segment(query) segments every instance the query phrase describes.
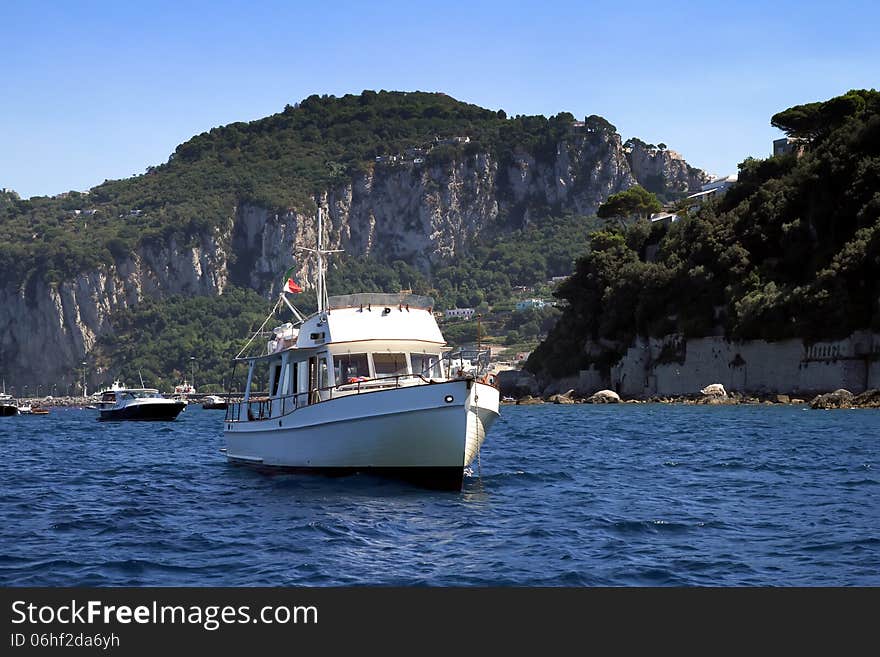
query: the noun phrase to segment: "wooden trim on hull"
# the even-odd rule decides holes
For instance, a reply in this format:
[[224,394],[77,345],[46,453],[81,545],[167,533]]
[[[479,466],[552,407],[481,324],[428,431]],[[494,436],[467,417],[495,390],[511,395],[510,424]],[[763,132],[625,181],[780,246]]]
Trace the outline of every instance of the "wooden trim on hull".
[[460,466],[370,467],[315,467],[268,465],[238,459],[229,456],[229,464],[246,467],[265,474],[300,474],[319,475],[329,477],[338,477],[362,474],[405,482],[429,489],[437,490],[460,491],[462,487],[464,468]]

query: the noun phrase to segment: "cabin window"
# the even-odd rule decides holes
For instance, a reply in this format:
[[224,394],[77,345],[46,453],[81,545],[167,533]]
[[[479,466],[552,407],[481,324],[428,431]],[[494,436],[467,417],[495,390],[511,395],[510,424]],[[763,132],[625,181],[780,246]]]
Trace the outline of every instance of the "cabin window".
[[378,352],[373,354],[373,359],[375,371],[377,377],[387,376],[404,375],[408,373],[406,355],[403,353],[384,353]]
[[300,363],[288,363],[289,379],[286,394],[296,394],[298,391],[298,373]]
[[410,356],[412,373],[415,375],[420,375],[427,378],[441,378],[439,356],[435,354],[415,353],[411,353]]
[[318,368],[316,356],[308,359],[308,377],[309,399],[309,403],[315,403],[320,400],[316,397],[317,393],[316,390],[318,386],[318,378],[317,374]]
[[328,357],[321,357],[319,361],[319,379],[318,388],[325,388],[331,385],[329,378]]
[[335,374],[335,378],[337,385],[347,383],[352,383],[369,378],[369,366],[367,354],[362,353],[360,354],[343,354],[334,356]]
[[280,379],[281,369],[280,365],[272,366],[271,373],[270,396],[275,396],[278,394],[278,390]]

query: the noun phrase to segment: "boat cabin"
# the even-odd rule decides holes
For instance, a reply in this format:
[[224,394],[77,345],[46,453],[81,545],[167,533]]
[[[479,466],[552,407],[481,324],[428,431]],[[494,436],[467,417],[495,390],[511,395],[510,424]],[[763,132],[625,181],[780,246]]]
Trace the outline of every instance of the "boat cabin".
[[[444,361],[445,341],[432,313],[433,299],[407,294],[356,294],[330,297],[327,310],[313,315],[304,321],[298,331],[287,324],[275,330],[265,353],[259,356],[239,359],[248,363],[248,376],[243,403],[229,405],[227,421],[251,421],[279,417],[299,408],[347,395],[445,381],[448,374],[448,363]],[[267,394],[261,397],[252,396],[253,387],[258,387]]]
[[135,399],[154,398],[164,398],[162,394],[156,389],[126,389],[122,389],[108,390],[104,391],[100,400],[99,404],[111,405],[116,403]]

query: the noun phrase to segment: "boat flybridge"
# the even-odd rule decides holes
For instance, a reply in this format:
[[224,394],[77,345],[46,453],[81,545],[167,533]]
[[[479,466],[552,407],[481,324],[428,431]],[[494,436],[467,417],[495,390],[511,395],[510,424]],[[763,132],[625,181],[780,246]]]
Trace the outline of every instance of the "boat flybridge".
[[305,318],[281,294],[275,309],[286,303],[299,321],[277,327],[258,355],[243,355],[247,347],[235,358],[249,367],[243,401],[228,404],[225,421],[226,457],[232,462],[270,468],[323,472],[329,474],[363,471],[411,480],[430,487],[460,490],[466,469],[477,455],[489,428],[499,415],[499,392],[493,375],[488,373],[488,352],[449,352],[433,313],[433,299],[417,295],[369,293],[327,297],[324,276],[319,215],[319,248],[311,252],[318,254],[317,312]]

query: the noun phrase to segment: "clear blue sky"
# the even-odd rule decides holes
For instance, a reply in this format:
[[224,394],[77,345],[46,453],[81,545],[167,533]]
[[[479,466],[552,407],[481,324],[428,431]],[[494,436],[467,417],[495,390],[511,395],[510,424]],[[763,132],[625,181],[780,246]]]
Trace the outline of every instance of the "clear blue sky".
[[57,2],[0,0],[0,186],[17,190],[23,197],[86,189],[108,178],[126,177],[165,160],[179,142],[214,126],[266,116],[314,93],[346,94],[368,89],[442,91],[464,101],[513,114],[602,114],[626,137],[634,136],[678,150],[693,164],[716,174],[732,173],[745,156],[766,156],[779,133],[768,125],[771,114],[795,104],[828,98],[854,88],[880,87],[880,3],[754,0],[703,3],[667,1],[561,2],[454,2],[249,2],[79,1]]

